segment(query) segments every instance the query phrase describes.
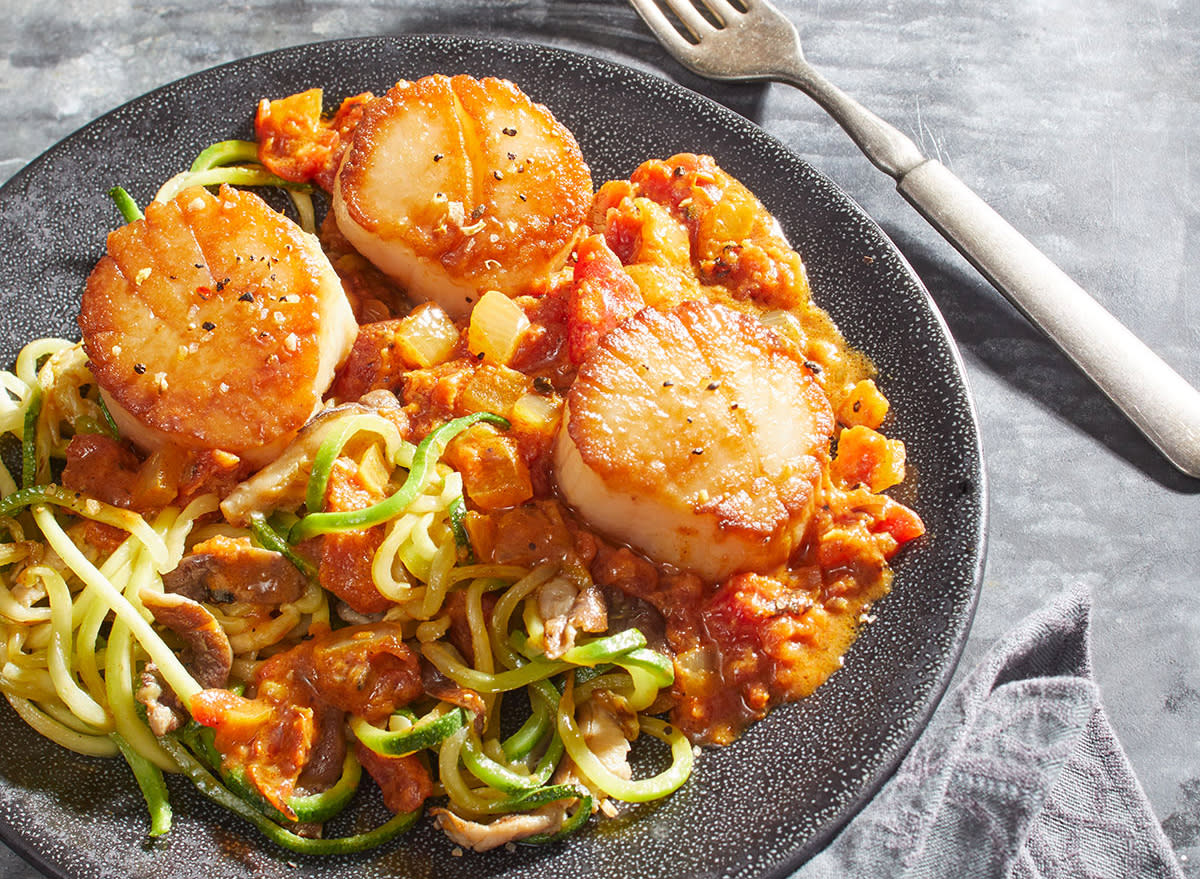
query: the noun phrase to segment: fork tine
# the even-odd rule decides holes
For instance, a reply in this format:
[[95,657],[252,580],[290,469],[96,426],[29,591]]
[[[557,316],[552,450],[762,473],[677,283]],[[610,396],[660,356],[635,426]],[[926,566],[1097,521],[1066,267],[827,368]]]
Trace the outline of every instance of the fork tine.
[[631,4],[662,45],[673,52],[677,50],[677,46],[688,42],[678,33],[675,27],[660,9],[653,0],[630,0]]
[[[693,44],[687,40],[679,33],[677,25],[668,17],[654,0],[629,0],[660,41],[673,52],[686,51],[692,48]],[[711,31],[712,27],[696,10],[688,0],[663,0],[664,3],[679,20],[695,40],[699,41],[706,31]]]
[[[713,25],[698,11],[690,0],[661,0],[679,18],[697,40],[702,38],[704,34],[713,30]],[[718,14],[717,18],[723,27],[724,19]],[[711,11],[711,4],[701,1]]]
[[739,0],[741,6],[731,0],[696,0],[724,27],[729,25],[731,19],[744,14],[743,6],[749,7],[753,4],[747,0]]

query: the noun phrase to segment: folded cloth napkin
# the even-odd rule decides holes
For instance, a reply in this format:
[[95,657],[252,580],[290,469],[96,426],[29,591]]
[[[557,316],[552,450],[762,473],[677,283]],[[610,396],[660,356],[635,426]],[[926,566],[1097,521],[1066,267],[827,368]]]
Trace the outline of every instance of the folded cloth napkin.
[[1079,586],[1027,620],[999,642],[944,700],[929,726],[885,788],[827,848],[795,874],[794,879],[902,877],[909,879],[979,877],[1120,879],[1183,876],[1173,852],[1109,724],[1091,675],[1089,640],[1090,594]]

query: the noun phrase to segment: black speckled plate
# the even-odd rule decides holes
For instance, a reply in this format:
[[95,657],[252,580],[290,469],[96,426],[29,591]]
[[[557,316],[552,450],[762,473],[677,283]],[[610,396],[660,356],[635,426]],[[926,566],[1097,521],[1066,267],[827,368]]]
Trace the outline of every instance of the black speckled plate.
[[663,803],[631,809],[620,820],[598,822],[566,843],[452,858],[450,842],[426,822],[399,842],[363,856],[322,859],[299,858],[264,842],[240,820],[211,808],[177,778],[171,780],[176,828],[164,839],[149,841],[144,807],[124,763],[75,756],[39,739],[5,706],[0,715],[0,836],[48,875],[62,877],[245,877],[269,875],[383,877],[619,877],[784,876],[821,848],[882,785],[925,725],[952,674],[971,622],[984,552],[984,487],[976,425],[957,351],[923,285],[879,228],[834,185],[749,121],[665,80],[575,54],[539,46],[437,37],[336,42],[297,48],[240,61],[184,79],[132,102],[89,125],[40,157],[0,191],[0,361],[10,365],[23,341],[51,333],[77,338],[74,321],[82,280],[103,250],[105,232],[119,221],[104,192],[120,182],[143,204],[165,178],[186,167],[200,148],[220,138],[249,135],[256,100],[322,85],[328,102],[367,89],[382,93],[394,80],[438,72],[507,76],[548,107],[576,133],[597,181],[626,176],[642,160],[682,151],[709,152],[772,209],[806,261],[817,300],[833,315],[851,342],[873,357],[894,412],[890,432],[907,442],[911,476],[899,495],[922,514],[929,534],[901,556],[893,590],[836,675],[809,700],[778,710],[729,748],[705,752],[690,783]]

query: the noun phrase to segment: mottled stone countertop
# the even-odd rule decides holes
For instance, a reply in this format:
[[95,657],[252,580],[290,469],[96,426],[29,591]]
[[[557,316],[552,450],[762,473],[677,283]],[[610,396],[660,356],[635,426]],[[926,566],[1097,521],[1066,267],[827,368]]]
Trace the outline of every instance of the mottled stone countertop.
[[[934,233],[814,104],[784,86],[717,87],[700,81],[669,61],[629,9],[615,0],[491,0],[446,2],[307,0],[4,0],[0,66],[0,182],[79,126],[128,100],[190,72],[275,48],[344,36],[453,33],[511,36],[578,49],[660,72],[747,115],[835,180],[879,221],[926,283],[962,350],[980,419],[990,490],[990,548],[980,604],[963,662],[969,667],[1000,634],[1073,581],[1094,590],[1095,674],[1113,724],[1188,875],[1200,874],[1200,483],[1175,472],[1084,377]],[[784,5],[804,36],[806,53],[829,77],[941,159],[1194,384],[1200,380],[1200,5],[1188,0],[921,0],[792,0]],[[0,876],[31,877],[34,871],[7,850],[0,850]]]

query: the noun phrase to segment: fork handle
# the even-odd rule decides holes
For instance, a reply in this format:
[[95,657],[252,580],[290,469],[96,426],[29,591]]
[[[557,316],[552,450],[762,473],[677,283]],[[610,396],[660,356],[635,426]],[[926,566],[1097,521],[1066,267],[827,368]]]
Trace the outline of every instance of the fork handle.
[[897,190],[1005,296],[1068,355],[1177,468],[1191,476],[1200,478],[1200,393],[1134,335],[941,163],[929,159],[898,177]]
[[925,157],[907,136],[848,96],[805,62],[798,49],[792,64],[777,77],[803,90],[835,118],[863,152],[879,168],[897,180],[897,190],[1021,312],[1053,340],[1179,470],[1200,479],[1200,393],[1169,366],[941,163]]
[[1180,471],[1200,479],[1200,393],[1168,365],[942,164],[924,156],[911,139],[844,93],[804,61],[798,48],[793,63],[777,77],[803,90],[830,113],[876,166],[897,180],[897,190],[1021,312],[1054,341]]

